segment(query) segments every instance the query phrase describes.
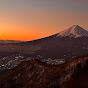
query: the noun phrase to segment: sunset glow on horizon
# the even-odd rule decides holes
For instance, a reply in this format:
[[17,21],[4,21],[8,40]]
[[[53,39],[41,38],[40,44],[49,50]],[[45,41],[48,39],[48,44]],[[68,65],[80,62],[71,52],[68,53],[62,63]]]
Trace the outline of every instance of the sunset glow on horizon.
[[41,38],[52,35],[65,29],[75,24],[77,24],[87,30],[88,30],[88,0],[54,0],[0,0],[0,40],[17,40],[28,41]]

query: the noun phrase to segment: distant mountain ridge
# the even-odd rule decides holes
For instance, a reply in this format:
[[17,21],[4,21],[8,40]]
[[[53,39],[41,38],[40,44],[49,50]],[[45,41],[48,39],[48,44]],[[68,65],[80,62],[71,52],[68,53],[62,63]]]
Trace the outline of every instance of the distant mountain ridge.
[[6,44],[15,43],[19,43],[23,41],[15,40],[0,40],[0,44]]

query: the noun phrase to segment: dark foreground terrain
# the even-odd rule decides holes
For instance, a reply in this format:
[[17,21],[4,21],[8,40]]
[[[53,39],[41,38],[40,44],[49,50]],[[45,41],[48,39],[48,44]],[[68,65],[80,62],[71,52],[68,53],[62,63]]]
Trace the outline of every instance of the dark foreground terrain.
[[73,59],[70,61],[64,64],[58,65],[50,65],[45,63],[38,60],[35,60],[25,61],[20,64],[16,67],[8,71],[3,75],[0,78],[0,88],[88,88],[88,56],[84,56],[82,57],[81,57]]

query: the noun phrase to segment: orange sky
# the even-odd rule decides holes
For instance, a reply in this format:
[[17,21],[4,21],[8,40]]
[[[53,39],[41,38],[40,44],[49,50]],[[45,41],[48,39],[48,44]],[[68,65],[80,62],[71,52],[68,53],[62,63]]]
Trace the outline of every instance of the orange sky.
[[[8,2],[5,0],[4,1],[0,1],[0,39],[17,40],[32,40],[48,36],[54,34],[67,28],[75,24],[77,24],[84,28],[84,29],[88,30],[88,7],[87,7],[88,5],[86,4],[87,0],[84,0],[84,2],[76,3],[75,4],[76,0],[74,0],[74,3],[69,0],[67,0],[68,2],[69,3],[65,3],[65,0],[62,1],[64,2],[60,2],[60,0],[54,0],[56,1],[50,0],[52,1],[48,0],[45,1],[41,0],[42,1],[38,0],[34,1],[30,0],[12,0],[8,0]],[[78,0],[76,1],[80,1],[82,0]]]

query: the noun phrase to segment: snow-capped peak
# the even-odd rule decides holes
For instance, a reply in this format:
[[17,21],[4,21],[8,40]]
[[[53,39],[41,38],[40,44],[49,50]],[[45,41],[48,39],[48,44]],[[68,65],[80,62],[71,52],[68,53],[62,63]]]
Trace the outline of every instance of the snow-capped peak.
[[57,38],[59,36],[63,37],[67,37],[67,36],[76,38],[79,37],[84,36],[88,36],[88,31],[84,29],[78,25],[73,25],[72,27],[68,28],[68,29],[63,31],[59,33],[58,32]]

